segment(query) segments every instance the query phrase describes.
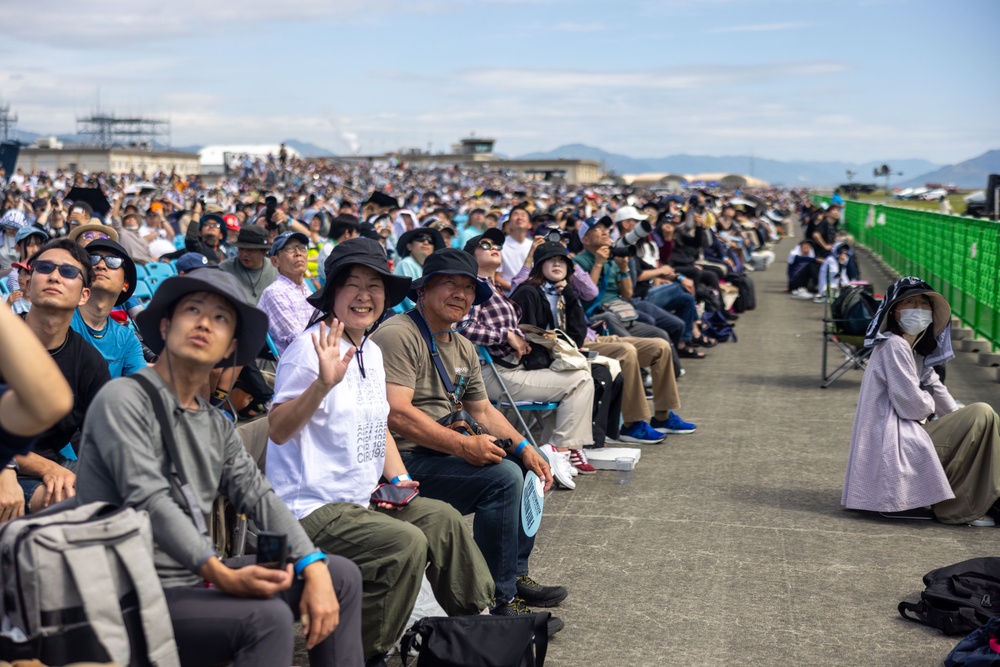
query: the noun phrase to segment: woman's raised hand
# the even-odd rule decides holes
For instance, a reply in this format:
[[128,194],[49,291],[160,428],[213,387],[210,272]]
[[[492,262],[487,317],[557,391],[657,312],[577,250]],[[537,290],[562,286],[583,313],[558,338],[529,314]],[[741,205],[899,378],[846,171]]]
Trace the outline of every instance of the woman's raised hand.
[[319,360],[318,381],[328,390],[342,381],[355,354],[357,348],[352,347],[341,356],[340,351],[340,344],[344,329],[344,324],[334,317],[328,332],[321,321],[318,333],[312,333],[312,340]]

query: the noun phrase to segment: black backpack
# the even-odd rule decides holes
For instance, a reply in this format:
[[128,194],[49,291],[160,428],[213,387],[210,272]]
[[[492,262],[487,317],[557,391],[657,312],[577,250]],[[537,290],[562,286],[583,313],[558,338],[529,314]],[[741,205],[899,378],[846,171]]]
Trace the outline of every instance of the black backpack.
[[870,286],[853,285],[843,288],[831,305],[831,315],[836,322],[840,333],[851,335],[863,335],[868,327],[878,308],[878,302],[872,294]]
[[991,618],[1000,617],[1000,557],[983,557],[968,560],[929,572],[922,578],[926,587],[917,603],[900,602],[898,612],[906,619],[936,628],[949,635],[965,635],[987,623]]

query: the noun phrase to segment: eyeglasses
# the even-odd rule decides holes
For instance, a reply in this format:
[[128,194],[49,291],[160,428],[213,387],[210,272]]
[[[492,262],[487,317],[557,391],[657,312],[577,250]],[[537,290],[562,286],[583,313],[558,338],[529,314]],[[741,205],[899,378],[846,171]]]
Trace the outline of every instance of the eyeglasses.
[[428,243],[430,244],[434,242],[431,237],[427,236],[418,236],[413,239],[412,243]]
[[279,251],[288,255],[306,255],[308,252],[306,246],[299,244],[295,245],[287,245],[281,248]]
[[67,264],[57,264],[49,260],[37,260],[31,266],[32,273],[38,273],[44,275],[48,275],[58,269],[60,276],[68,280],[72,280],[80,277],[81,281],[83,280],[83,271],[79,268],[73,265]]
[[111,255],[89,254],[91,265],[95,267],[103,260],[107,268],[114,270],[119,269],[123,264],[124,260],[121,256]]
[[217,222],[206,222],[201,225],[201,227],[221,228],[222,224],[216,221]]
[[110,239],[109,235],[102,232],[94,231],[89,230],[81,234],[81,238],[86,241],[92,241],[100,239]]
[[486,251],[491,251],[495,250],[500,251],[502,250],[502,245],[496,245],[489,241],[479,241],[478,246],[479,248]]

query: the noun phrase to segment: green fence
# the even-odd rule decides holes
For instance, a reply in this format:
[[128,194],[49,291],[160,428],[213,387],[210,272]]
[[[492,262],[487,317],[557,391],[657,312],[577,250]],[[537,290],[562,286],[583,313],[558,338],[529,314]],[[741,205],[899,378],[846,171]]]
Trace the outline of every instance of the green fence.
[[[995,351],[1000,344],[1000,223],[880,204],[847,201],[844,214],[847,229],[857,242],[870,250],[901,275],[910,275],[922,278],[947,298],[955,316],[959,318],[980,337],[990,342]],[[816,201],[830,201],[825,197],[816,197]]]

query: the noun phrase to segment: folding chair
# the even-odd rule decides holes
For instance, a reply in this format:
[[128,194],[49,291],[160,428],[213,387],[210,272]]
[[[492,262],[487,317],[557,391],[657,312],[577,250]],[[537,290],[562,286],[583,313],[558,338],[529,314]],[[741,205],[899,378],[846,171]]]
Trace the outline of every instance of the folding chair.
[[159,280],[163,280],[172,276],[176,275],[176,270],[172,264],[164,262],[154,262],[146,265],[145,270],[148,276],[158,278]]
[[522,414],[526,412],[532,426],[542,427],[541,419],[547,414],[557,409],[559,404],[555,402],[517,402],[503,381],[490,354],[484,346],[477,346],[477,350],[481,360],[488,365],[494,374],[501,389],[501,399],[492,403],[496,408],[502,412],[513,409],[520,425],[531,444],[537,446],[536,441],[529,425]]
[[[848,321],[835,318],[832,312],[832,303],[835,296],[828,276],[826,298],[824,304],[823,328],[822,375],[821,388],[827,388],[846,373],[853,369],[864,370],[868,359],[873,350],[864,346],[864,335],[844,333],[843,326]],[[830,359],[828,347],[831,342],[844,355],[844,359],[837,367],[832,367],[834,362]]]

